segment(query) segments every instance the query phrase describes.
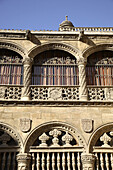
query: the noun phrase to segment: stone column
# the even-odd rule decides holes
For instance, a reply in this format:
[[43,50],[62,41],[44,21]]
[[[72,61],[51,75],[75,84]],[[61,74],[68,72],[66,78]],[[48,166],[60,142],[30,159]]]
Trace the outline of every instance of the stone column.
[[82,165],[82,169],[85,170],[94,170],[95,168],[94,163],[95,165],[95,156],[92,154],[82,154],[81,157]]
[[21,153],[17,155],[17,160],[18,166],[17,170],[30,170],[31,154],[25,153]]
[[87,87],[86,80],[86,72],[85,68],[86,64],[86,59],[82,58],[78,59],[77,63],[78,61],[79,73],[79,86],[80,84],[79,92],[79,96],[81,101],[87,101],[88,99]]
[[24,71],[23,75],[24,73],[23,78],[23,84],[24,86],[22,92],[22,96],[21,100],[25,100],[26,101],[30,100],[30,96],[31,90],[30,91],[31,79],[31,73],[32,63],[32,59],[27,57],[28,58],[25,58],[24,62],[23,60]]

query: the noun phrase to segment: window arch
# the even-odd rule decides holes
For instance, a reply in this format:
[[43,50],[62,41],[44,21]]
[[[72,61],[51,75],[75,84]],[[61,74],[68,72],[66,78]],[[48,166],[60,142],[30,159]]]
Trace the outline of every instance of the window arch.
[[13,51],[5,49],[0,49],[0,84],[5,85],[3,84],[7,85],[5,84],[9,85],[7,84],[14,85],[21,85],[23,82],[23,73],[22,58],[19,54]]
[[79,84],[78,73],[78,68],[77,66],[75,57],[67,52],[59,50],[48,50],[50,51],[46,51],[39,54],[34,58],[34,63],[32,69],[32,85],[55,85],[57,86],[62,85],[77,85]]
[[113,85],[113,52],[111,51],[110,51],[104,50],[106,51],[102,51],[96,52],[90,55],[87,60],[86,70],[87,84],[88,85],[106,86],[109,86]]

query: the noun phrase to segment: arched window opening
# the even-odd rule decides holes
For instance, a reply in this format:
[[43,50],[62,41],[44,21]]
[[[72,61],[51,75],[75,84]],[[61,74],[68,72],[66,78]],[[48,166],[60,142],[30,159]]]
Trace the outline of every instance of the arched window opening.
[[5,49],[1,49],[0,52],[0,84],[3,85],[21,85],[23,82],[23,73],[22,58],[19,54],[13,51]]
[[109,86],[113,85],[113,52],[111,51],[104,50],[106,51],[102,51],[96,52],[92,54],[88,57],[86,69],[87,85],[105,86]]
[[94,153],[96,157],[95,169],[112,169],[113,165],[113,148],[112,150],[113,146],[113,131],[112,126],[113,126],[111,123],[110,125],[104,126],[104,127],[99,129],[94,135],[90,144],[90,151]]
[[18,142],[13,139],[8,133],[2,130],[0,130],[0,169],[4,169],[5,170],[10,169],[8,170],[17,169],[16,155],[18,154],[19,150]]
[[39,170],[46,169],[73,169],[80,170],[81,168],[81,154],[83,151],[83,147],[81,146],[79,146],[78,140],[76,140],[72,134],[67,130],[62,129],[57,127],[52,127],[48,129],[45,126],[45,131],[40,133],[40,131],[38,135],[35,139],[32,145],[31,147],[30,145],[29,152],[31,153],[32,157],[31,165],[31,169],[36,170],[41,169]]
[[79,83],[78,72],[78,68],[77,66],[75,57],[70,54],[67,52],[59,50],[49,50],[51,51],[46,51],[39,54],[34,58],[34,63],[32,69],[32,85],[54,85],[58,86],[63,85],[78,85]]

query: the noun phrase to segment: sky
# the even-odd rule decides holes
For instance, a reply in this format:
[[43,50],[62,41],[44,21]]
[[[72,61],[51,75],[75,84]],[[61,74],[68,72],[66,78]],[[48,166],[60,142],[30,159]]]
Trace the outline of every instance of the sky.
[[113,27],[113,0],[0,0],[0,29],[8,29],[37,30],[58,30],[59,24],[63,21],[65,20],[65,16],[67,15],[69,20],[73,23],[75,27]]

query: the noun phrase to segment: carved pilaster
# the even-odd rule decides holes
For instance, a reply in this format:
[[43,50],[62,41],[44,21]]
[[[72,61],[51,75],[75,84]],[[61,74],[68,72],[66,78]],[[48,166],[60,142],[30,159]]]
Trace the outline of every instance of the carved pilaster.
[[82,154],[81,157],[82,164],[83,170],[94,170],[95,168],[94,167],[95,159],[95,155],[91,154]]
[[28,58],[25,58],[24,62],[23,60],[24,70],[24,74],[23,78],[24,76],[23,83],[24,85],[22,93],[22,100],[30,100],[30,92],[31,78],[31,71],[32,63],[32,59],[27,57]]
[[85,101],[89,100],[88,99],[87,87],[86,80],[86,73],[85,69],[86,63],[86,59],[82,58],[79,58],[78,60],[79,74],[79,86],[80,84],[79,92],[80,100]]
[[30,167],[31,155],[26,153],[21,153],[17,155],[17,156],[18,170],[30,170]]

